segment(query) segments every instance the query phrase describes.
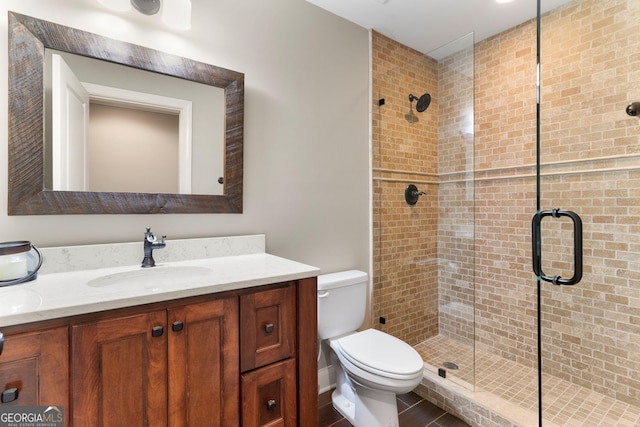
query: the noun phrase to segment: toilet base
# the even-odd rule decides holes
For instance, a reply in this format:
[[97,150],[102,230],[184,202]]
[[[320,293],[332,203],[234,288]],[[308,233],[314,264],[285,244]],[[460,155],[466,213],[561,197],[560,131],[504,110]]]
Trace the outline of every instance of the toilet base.
[[332,393],[332,399],[333,407],[345,418],[353,425],[355,425],[355,406],[354,402],[348,399],[343,395],[339,393],[337,389]]
[[[330,342],[331,352],[331,364],[335,367],[336,379],[336,388],[332,395],[332,400],[334,408],[356,427],[399,427],[399,421],[397,407],[397,394],[410,392],[420,383],[423,373],[421,369],[412,376],[407,376],[402,379],[376,375],[362,369],[345,357],[341,358],[339,339]],[[420,356],[415,353],[421,368],[422,364]]]
[[347,378],[342,377],[342,381],[339,380],[336,388],[332,394],[332,401],[334,408],[350,422],[354,427],[399,427],[396,394],[392,392],[373,390],[355,383]]

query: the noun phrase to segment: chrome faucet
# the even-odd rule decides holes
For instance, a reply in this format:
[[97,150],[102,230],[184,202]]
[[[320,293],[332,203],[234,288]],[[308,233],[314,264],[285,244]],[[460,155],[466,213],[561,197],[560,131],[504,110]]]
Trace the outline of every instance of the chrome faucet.
[[166,245],[165,241],[166,235],[162,235],[162,239],[159,243],[156,237],[151,231],[150,227],[147,227],[146,229],[144,241],[144,257],[142,261],[141,267],[146,268],[155,266],[155,261],[153,258],[153,249],[163,249]]

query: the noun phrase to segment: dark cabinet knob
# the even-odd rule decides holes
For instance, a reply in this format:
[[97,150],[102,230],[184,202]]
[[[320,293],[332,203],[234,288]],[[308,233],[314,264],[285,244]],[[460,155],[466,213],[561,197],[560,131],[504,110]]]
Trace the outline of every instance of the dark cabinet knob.
[[276,408],[277,404],[276,400],[272,399],[271,399],[267,401],[267,409],[268,411],[272,411]]
[[172,323],[172,331],[177,332],[182,331],[184,327],[184,325],[182,321],[176,321]]
[[272,323],[267,323],[264,328],[266,333],[269,334],[273,332],[274,328],[274,324]]
[[151,331],[152,337],[160,337],[162,336],[164,332],[164,328],[161,326],[156,326],[152,328],[152,333]]
[[19,391],[18,388],[12,388],[4,390],[1,394],[0,399],[1,403],[7,403],[12,402],[18,399],[19,395]]
[[0,355],[2,354],[4,343],[4,337],[2,332],[0,330]]

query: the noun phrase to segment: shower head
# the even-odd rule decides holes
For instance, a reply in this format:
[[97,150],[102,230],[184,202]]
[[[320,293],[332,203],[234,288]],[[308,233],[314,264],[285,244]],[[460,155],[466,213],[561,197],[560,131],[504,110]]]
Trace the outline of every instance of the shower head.
[[419,98],[411,94],[409,96],[409,101],[412,102],[417,99],[416,110],[419,112],[423,112],[429,107],[431,100],[431,95],[427,93],[426,93],[419,97]]

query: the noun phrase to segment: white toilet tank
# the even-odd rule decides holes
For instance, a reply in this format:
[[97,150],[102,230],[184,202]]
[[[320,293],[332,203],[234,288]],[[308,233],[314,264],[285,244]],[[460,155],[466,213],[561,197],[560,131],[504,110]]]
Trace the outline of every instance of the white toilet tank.
[[368,273],[356,270],[345,271],[318,276],[318,330],[320,339],[325,339],[337,337],[346,333],[356,331],[363,323],[366,311],[367,290],[368,282]]

